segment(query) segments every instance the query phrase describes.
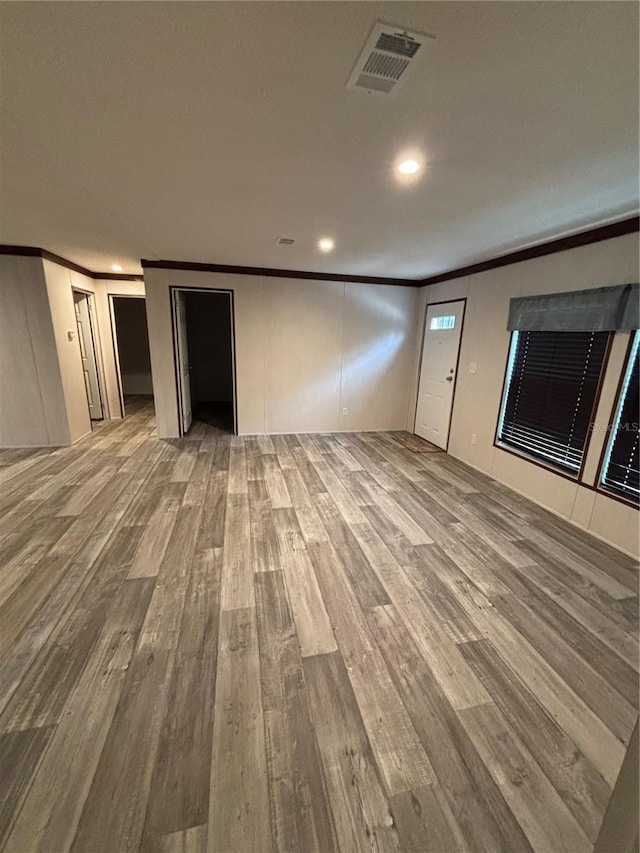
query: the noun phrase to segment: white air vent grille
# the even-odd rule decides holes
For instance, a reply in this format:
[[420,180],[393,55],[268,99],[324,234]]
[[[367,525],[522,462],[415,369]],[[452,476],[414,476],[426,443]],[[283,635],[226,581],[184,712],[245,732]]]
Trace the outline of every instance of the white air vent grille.
[[358,59],[346,86],[347,90],[390,95],[394,95],[405,82],[415,64],[424,51],[422,48],[427,38],[436,38],[432,35],[406,32],[399,28],[377,22],[374,27]]
[[293,245],[295,243],[295,239],[294,238],[284,237],[280,237],[277,241],[277,245],[289,246]]

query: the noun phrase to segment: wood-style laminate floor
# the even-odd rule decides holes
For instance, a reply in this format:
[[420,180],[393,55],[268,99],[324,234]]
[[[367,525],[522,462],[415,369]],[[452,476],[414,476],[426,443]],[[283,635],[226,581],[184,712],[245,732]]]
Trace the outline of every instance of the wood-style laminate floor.
[[140,401],[124,421],[111,422],[71,449],[3,451],[0,455],[0,700],[0,840],[9,853],[121,853],[138,850],[168,853],[328,853],[332,851],[528,851],[580,853],[592,848],[638,712],[637,573],[633,561],[444,454],[412,454],[384,433],[233,437],[199,423],[186,439],[165,442],[155,439],[152,407]]

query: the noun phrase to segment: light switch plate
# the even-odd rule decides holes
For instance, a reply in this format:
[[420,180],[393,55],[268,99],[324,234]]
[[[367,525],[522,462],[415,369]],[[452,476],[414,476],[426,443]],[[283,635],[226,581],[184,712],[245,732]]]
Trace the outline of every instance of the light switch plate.
[[469,367],[469,373],[475,374],[477,371],[477,363],[475,362],[470,362]]

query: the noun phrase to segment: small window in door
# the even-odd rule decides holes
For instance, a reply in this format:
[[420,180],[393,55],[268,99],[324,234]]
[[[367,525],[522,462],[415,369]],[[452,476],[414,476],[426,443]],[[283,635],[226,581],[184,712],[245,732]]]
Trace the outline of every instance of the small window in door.
[[431,317],[430,324],[430,330],[450,330],[455,328],[455,322],[456,318],[455,315],[444,315],[440,316]]

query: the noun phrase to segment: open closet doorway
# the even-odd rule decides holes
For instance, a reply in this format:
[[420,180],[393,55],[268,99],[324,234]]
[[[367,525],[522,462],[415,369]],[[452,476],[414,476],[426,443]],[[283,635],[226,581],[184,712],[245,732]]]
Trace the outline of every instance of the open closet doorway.
[[193,421],[200,422],[223,432],[236,433],[237,425],[235,390],[235,367],[233,293],[229,291],[188,288],[171,288],[172,300],[180,434],[185,435],[191,427]]
[[149,402],[153,397],[153,391],[145,300],[144,296],[110,295],[112,325],[122,416],[143,403]]
[[74,290],[73,296],[79,346],[90,419],[94,421],[102,420],[104,416],[98,366],[98,358],[97,333],[95,325],[95,315],[92,302],[92,294]]

